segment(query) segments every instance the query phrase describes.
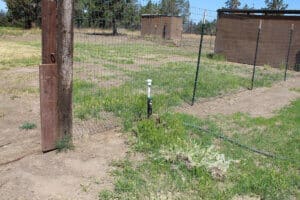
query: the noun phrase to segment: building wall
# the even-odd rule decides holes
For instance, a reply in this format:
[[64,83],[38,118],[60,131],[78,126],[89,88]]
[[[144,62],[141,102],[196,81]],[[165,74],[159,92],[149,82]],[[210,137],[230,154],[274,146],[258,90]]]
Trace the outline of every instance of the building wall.
[[[182,30],[182,22],[183,24],[182,18],[178,17],[174,17],[156,16],[146,16],[141,18],[141,34],[143,37],[148,35],[151,36],[155,36],[169,40],[181,40]],[[164,37],[164,33],[165,31],[165,35]]]
[[249,64],[253,64],[256,44],[259,21],[262,20],[262,27],[257,60],[257,64],[260,65],[268,64],[274,67],[279,67],[285,64],[286,57],[288,49],[290,27],[291,28],[292,23],[295,26],[290,54],[289,65],[291,69],[300,64],[300,17],[272,16],[252,16],[228,14],[220,14],[217,23],[217,34],[215,48],[215,53],[222,54],[230,61],[235,62]]
[[183,19],[180,17],[172,17],[171,20],[171,24],[170,37],[171,39],[180,41],[182,39],[183,25]]

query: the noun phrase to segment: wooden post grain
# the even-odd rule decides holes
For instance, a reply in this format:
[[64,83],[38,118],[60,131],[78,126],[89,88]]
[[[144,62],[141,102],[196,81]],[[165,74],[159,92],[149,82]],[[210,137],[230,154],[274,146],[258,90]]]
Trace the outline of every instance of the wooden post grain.
[[41,124],[41,137],[42,151],[47,152],[55,149],[55,144],[58,138],[59,138],[58,133],[58,113],[57,106],[58,94],[57,96],[58,87],[57,64],[42,64],[39,69],[40,73],[40,90]]
[[42,0],[42,64],[39,68],[40,94],[41,135],[41,143],[43,152],[47,152],[55,149],[55,143],[59,137],[58,132],[58,110],[57,106],[58,94],[58,74],[56,60],[56,34],[57,36],[56,27],[57,21],[56,17],[57,13],[55,0]]
[[58,22],[57,31],[58,29],[57,38],[57,54],[58,76],[59,80],[58,85],[58,116],[59,122],[58,129],[59,137],[63,137],[68,135],[72,135],[72,92],[73,70],[73,40],[74,36],[73,29],[73,20],[74,0],[58,0],[57,3],[57,16]]

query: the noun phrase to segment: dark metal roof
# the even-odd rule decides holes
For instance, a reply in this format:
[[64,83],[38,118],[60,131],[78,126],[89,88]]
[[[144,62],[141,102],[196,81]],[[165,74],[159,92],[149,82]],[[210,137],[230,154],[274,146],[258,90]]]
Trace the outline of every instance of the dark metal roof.
[[227,14],[261,14],[269,15],[267,14],[278,14],[285,15],[285,14],[290,16],[293,15],[299,16],[300,14],[300,10],[275,10],[257,9],[220,9],[216,11],[220,14],[222,13]]
[[142,14],[141,16],[146,18],[146,17],[150,18],[159,17],[182,17],[180,16],[169,15],[159,14]]

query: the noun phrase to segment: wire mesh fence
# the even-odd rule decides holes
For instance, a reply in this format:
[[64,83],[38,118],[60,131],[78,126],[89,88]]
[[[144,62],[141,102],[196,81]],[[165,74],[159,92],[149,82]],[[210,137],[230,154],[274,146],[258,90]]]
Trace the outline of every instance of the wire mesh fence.
[[[170,8],[170,14],[161,14],[154,8],[147,11],[143,10],[148,1],[140,1],[133,5],[129,4],[122,8],[124,12],[121,16],[119,10],[109,5],[94,12],[88,12],[86,4],[75,8],[74,27],[75,39],[74,72],[74,107],[75,135],[100,132],[119,126],[128,129],[132,127],[134,121],[147,117],[147,79],[152,79],[153,114],[160,114],[171,110],[178,105],[191,103],[195,81],[202,26],[204,26],[201,61],[199,68],[199,80],[197,81],[196,100],[212,97],[247,88],[251,85],[251,81],[258,28],[258,21],[249,21],[247,16],[242,16],[242,23],[238,25],[234,21],[224,28],[222,18],[217,22],[218,12],[200,8],[190,7],[188,17],[184,15],[180,17]],[[262,20],[261,38],[258,48],[258,60],[266,57],[282,60],[281,68],[273,69],[267,63],[257,62],[254,87],[268,86],[274,82],[283,79],[288,50],[291,24],[281,24],[272,27],[274,31],[265,31],[270,28],[268,20]],[[9,41],[14,40],[18,43],[12,48],[14,56],[4,56],[1,61],[1,69],[17,65],[27,66],[38,65],[40,59],[39,55],[41,45],[39,35],[41,31],[34,29],[29,33],[20,29],[18,33],[9,34],[9,28],[5,33],[1,29],[1,40],[3,45],[11,46]],[[1,91],[14,91],[18,87],[22,87],[32,80],[37,80],[37,69],[33,72],[21,78],[18,83],[11,84]],[[299,60],[296,52],[299,48],[297,36],[299,28],[295,23],[291,43],[290,64]],[[23,89],[37,92],[38,83],[34,86]],[[224,45],[220,52],[220,47],[216,46],[221,39]],[[280,54],[273,53],[272,48],[280,50]],[[228,39],[222,37],[221,32],[226,32]],[[230,55],[235,53],[235,60],[230,60]],[[268,38],[278,35],[274,40]],[[206,23],[203,24],[204,13]],[[282,32],[285,37],[279,37]],[[245,44],[244,39],[249,42]]]
[[[254,65],[252,80],[257,76],[258,82],[265,81],[272,81],[273,77],[264,76],[264,71],[259,70],[256,74],[256,65],[263,66],[264,69],[272,66],[279,69],[279,70],[284,72],[277,72],[282,74],[282,79],[286,80],[286,76],[285,72],[289,69],[297,70],[299,61],[297,57],[297,51],[299,51],[298,39],[294,32],[300,31],[295,29],[295,24],[298,24],[297,15],[285,15],[271,14],[266,11],[254,11],[250,14],[246,11],[236,12],[224,9],[226,10],[218,10],[218,23],[217,27],[218,31],[215,52],[224,55],[229,61]],[[262,69],[262,67],[258,67],[258,69]]]
[[[133,122],[147,117],[147,98],[146,94],[147,86],[146,79],[152,79],[153,110],[156,115],[167,111],[172,107],[184,102],[190,102],[193,86],[197,59],[199,51],[200,34],[192,30],[192,26],[196,26],[203,19],[204,9],[192,9],[196,12],[192,13],[194,25],[177,16],[150,14],[140,15],[140,25],[129,24],[118,22],[114,25],[114,19],[109,19],[98,17],[92,18],[75,18],[75,46],[74,69],[74,113],[75,119],[80,125],[75,131],[84,132],[85,127],[93,127],[87,132],[97,132],[118,126],[128,129],[132,127]],[[215,37],[213,31],[204,39],[204,54],[213,53]],[[140,14],[135,12],[134,16]]]
[[[176,106],[184,103],[191,104],[193,94],[193,89],[198,86],[195,90],[195,99],[199,99],[221,95],[241,89],[251,88],[251,82],[256,46],[258,26],[257,20],[242,24],[234,29],[235,23],[230,24],[231,32],[227,33],[228,28],[223,19],[219,19],[217,27],[217,12],[199,8],[190,8],[189,19],[175,15],[156,14],[152,12],[142,14],[139,10],[132,10],[131,16],[127,16],[128,20],[122,18],[104,17],[99,12],[91,16],[74,17],[75,29],[74,88],[74,115],[80,126],[74,129],[82,133],[86,126],[89,132],[97,132],[118,126],[128,129],[132,128],[134,122],[147,117],[147,79],[152,79],[153,112],[158,115],[171,110]],[[288,49],[289,27],[285,38],[277,37],[276,41],[268,40],[269,35],[264,33],[264,21],[261,33],[261,39],[258,44],[258,65],[262,65],[261,57],[277,57],[270,49],[270,45],[275,43],[282,49],[280,56],[283,62],[282,68],[272,69],[267,63],[261,67],[255,67],[254,86],[270,86],[273,82],[283,79],[284,73],[284,63]],[[246,65],[226,62],[227,57],[232,61],[244,63]],[[201,46],[201,56],[199,52],[201,34],[203,34],[203,42]],[[236,57],[233,61],[230,56],[236,52]],[[219,46],[215,47],[217,33]],[[199,59],[199,70],[195,70]],[[278,30],[283,26],[279,26],[274,28]],[[269,51],[262,51],[263,47]],[[195,79],[197,73],[200,78]],[[249,44],[243,44],[248,40]],[[246,21],[246,16],[242,16]],[[296,43],[292,39],[292,44]]]
[[[281,30],[285,38],[275,37],[278,32],[266,34],[268,22],[262,20],[261,37],[257,44],[259,20],[245,24],[247,18],[243,17],[244,24],[238,26],[235,20],[229,30],[217,25],[223,21],[216,21],[217,11],[206,11],[206,24],[203,23],[205,9],[190,8],[190,18],[176,24],[177,16],[173,16],[175,23],[174,34],[170,33],[173,21],[171,16],[151,12],[142,14],[137,10],[132,11],[141,19],[130,18],[126,21],[101,17],[99,13],[92,16],[78,15],[74,18],[75,34],[73,80],[73,111],[74,123],[73,130],[75,139],[98,133],[120,127],[136,135],[138,141],[135,147],[144,152],[160,152],[158,165],[165,162],[165,169],[173,170],[164,172],[160,166],[149,172],[150,167],[139,173],[147,177],[142,185],[145,189],[145,193],[133,194],[129,197],[143,197],[152,195],[154,199],[159,199],[161,194],[168,193],[172,199],[175,195],[179,199],[199,197],[203,189],[195,182],[202,184],[201,177],[212,177],[217,180],[226,181],[233,179],[224,179],[218,168],[209,168],[201,162],[218,156],[228,170],[231,158],[244,167],[244,161],[253,160],[255,168],[258,160],[260,171],[262,162],[267,170],[273,165],[276,172],[281,173],[273,163],[258,155],[261,154],[275,159],[283,157],[296,160],[296,154],[287,155],[285,145],[278,150],[277,145],[284,140],[282,135],[289,135],[292,130],[298,130],[295,123],[296,111],[294,106],[272,119],[253,118],[245,114],[238,113],[231,116],[232,113],[240,112],[262,114],[266,111],[258,112],[259,108],[271,106],[269,99],[281,96],[290,99],[281,93],[277,96],[276,87],[267,95],[271,98],[262,98],[267,90],[261,89],[253,92],[245,92],[251,84],[256,46],[258,60],[267,57],[282,60],[282,68],[271,68],[271,63],[257,62],[254,84],[254,88],[269,86],[283,80],[289,45],[291,55],[288,66],[293,67],[290,63],[298,59],[299,41],[296,37],[299,33],[298,25],[294,26],[294,36],[290,38],[291,32],[291,24],[276,27]],[[41,38],[39,29],[29,31],[14,30],[14,34],[0,34],[0,50],[2,57],[0,61],[0,98],[2,103],[0,107],[0,125],[4,131],[0,138],[2,147],[8,144],[10,148],[2,148],[0,164],[19,157],[20,152],[35,150],[39,147],[40,127],[38,70],[36,66],[40,63]],[[249,185],[246,178],[241,181],[237,178],[236,185],[251,187],[256,184],[262,174],[247,168],[238,173],[247,172],[254,182]],[[153,120],[144,120],[147,116],[147,79],[152,79],[151,95],[153,106]],[[19,127],[29,126],[31,121],[39,127],[20,134]],[[196,106],[192,108],[194,112],[187,112],[185,106],[189,108],[196,83],[195,98]],[[279,189],[272,170],[268,183],[273,183],[274,191]],[[218,40],[228,41],[223,47],[223,52],[219,52]],[[293,137],[289,137],[292,141],[285,144],[295,149],[297,145]],[[143,16],[149,30],[143,35]],[[177,173],[177,164],[181,166],[187,175]],[[199,49],[203,26],[203,40],[200,58]],[[237,55],[233,61],[226,53]],[[162,177],[158,180],[150,175],[156,176],[155,171]],[[274,49],[281,50],[280,55],[270,51]],[[188,193],[188,197],[180,194],[177,190]],[[172,114],[175,112],[187,113],[186,115]],[[278,105],[266,110],[272,112]],[[195,80],[197,66],[199,78]],[[220,35],[220,31],[225,32],[227,37]],[[228,98],[216,98],[228,94]],[[195,115],[206,119],[199,119],[190,115]],[[208,188],[205,180],[202,188]],[[286,128],[289,124],[293,124],[292,129]],[[211,194],[218,194],[208,190],[204,190]],[[238,101],[249,102],[239,105]],[[210,188],[216,188],[214,181]],[[288,72],[288,80],[293,74]],[[187,180],[191,182],[183,188]],[[166,179],[168,173],[172,178]],[[208,169],[208,173],[204,170],[203,166]],[[219,194],[224,196],[223,189]],[[13,149],[11,153],[5,149]],[[284,167],[282,171],[290,171]],[[249,62],[244,62],[245,57]]]

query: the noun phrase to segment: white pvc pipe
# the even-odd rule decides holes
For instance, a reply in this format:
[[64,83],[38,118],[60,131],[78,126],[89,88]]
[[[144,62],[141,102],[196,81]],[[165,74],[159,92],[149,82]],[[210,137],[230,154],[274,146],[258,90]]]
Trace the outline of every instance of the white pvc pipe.
[[149,100],[151,97],[151,91],[152,81],[153,80],[149,79],[147,81],[147,87],[148,85],[147,92],[147,96]]
[[262,20],[260,20],[259,28],[261,31],[262,27]]

